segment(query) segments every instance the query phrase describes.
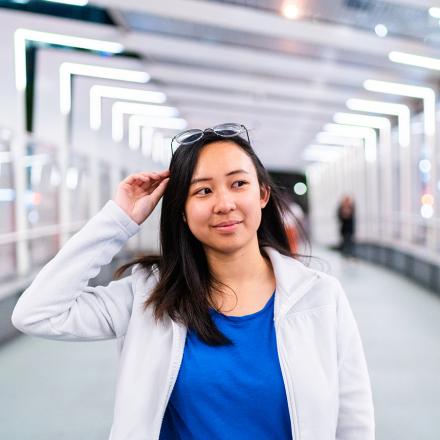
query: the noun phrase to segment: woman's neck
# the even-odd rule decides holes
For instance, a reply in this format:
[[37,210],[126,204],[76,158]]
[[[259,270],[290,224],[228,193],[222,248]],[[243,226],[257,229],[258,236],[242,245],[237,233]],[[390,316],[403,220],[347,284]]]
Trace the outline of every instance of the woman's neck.
[[235,314],[247,314],[260,309],[271,295],[275,287],[275,278],[270,260],[265,259],[261,253],[258,246],[258,241],[256,243],[240,250],[233,254],[227,254],[210,251],[206,252],[209,265],[213,274],[217,280],[226,285],[230,288],[221,286],[221,292],[214,292],[214,300],[218,309],[231,311]]

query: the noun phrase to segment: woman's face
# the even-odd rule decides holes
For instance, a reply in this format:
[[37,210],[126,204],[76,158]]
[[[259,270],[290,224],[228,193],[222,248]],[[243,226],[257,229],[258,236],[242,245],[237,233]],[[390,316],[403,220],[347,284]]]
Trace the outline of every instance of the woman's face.
[[193,234],[203,245],[206,251],[212,250],[229,253],[242,249],[257,239],[256,233],[261,221],[261,209],[266,206],[269,198],[269,191],[260,189],[255,168],[252,161],[244,151],[234,143],[229,141],[217,141],[202,148],[192,177],[185,206],[185,215],[188,226]]

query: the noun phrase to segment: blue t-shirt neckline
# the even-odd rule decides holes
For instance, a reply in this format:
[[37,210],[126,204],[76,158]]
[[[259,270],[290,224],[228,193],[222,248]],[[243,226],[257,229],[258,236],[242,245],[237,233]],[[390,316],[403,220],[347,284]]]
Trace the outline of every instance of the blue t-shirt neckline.
[[210,310],[211,315],[215,315],[217,318],[222,319],[228,321],[236,322],[240,322],[249,320],[254,319],[265,313],[272,305],[274,301],[275,297],[275,290],[263,308],[256,312],[249,314],[245,315],[237,316],[226,315],[220,312],[219,312],[212,308]]

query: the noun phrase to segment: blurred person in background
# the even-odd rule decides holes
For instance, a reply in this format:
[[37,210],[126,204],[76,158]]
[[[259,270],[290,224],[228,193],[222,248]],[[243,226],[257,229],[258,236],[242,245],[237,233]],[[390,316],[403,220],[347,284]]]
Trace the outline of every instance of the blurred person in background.
[[[120,183],[113,199],[62,247],[59,253],[46,265],[19,299],[12,316],[13,324],[25,333],[57,340],[81,341],[117,338],[122,346],[110,440],[147,439],[276,440],[335,440],[374,440],[374,414],[369,377],[359,331],[345,294],[337,278],[305,266],[291,250],[282,219],[289,209],[251,146],[246,126],[238,124],[223,124],[210,129],[184,131],[173,139],[180,146],[173,153],[169,169],[158,173],[146,171],[130,175]],[[155,208],[162,198],[160,225],[160,254],[145,256],[121,267],[119,274],[131,267],[129,276],[112,281],[109,285],[92,287],[87,284],[139,229]]]
[[286,196],[285,199],[288,209],[284,217],[285,228],[289,243],[290,249],[293,254],[297,254],[301,248],[307,247],[306,221],[304,213],[300,205],[291,200],[292,197]]
[[347,258],[354,258],[354,245],[355,223],[355,207],[353,198],[351,196],[345,195],[342,199],[337,211],[337,215],[339,223],[340,240],[340,248],[343,256]]

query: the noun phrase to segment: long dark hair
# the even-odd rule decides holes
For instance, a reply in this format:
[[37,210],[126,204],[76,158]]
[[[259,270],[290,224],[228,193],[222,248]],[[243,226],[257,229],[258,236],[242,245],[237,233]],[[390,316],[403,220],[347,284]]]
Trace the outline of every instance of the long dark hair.
[[255,167],[260,188],[270,187],[270,198],[262,213],[261,222],[257,234],[260,251],[264,257],[268,259],[264,246],[272,247],[282,254],[296,258],[303,256],[291,252],[288,239],[285,231],[283,219],[289,208],[282,195],[248,142],[239,136],[226,139],[212,132],[206,132],[200,140],[188,145],[181,145],[173,155],[170,165],[170,178],[162,199],[160,222],[160,255],[147,255],[125,264],[114,273],[119,278],[126,269],[135,264],[139,264],[146,269],[150,277],[154,265],[159,269],[159,280],[144,304],[144,310],[151,305],[154,309],[156,321],[168,316],[174,321],[182,323],[189,329],[195,331],[204,342],[210,345],[228,345],[232,343],[216,326],[211,317],[210,309],[215,308],[212,293],[222,285],[229,288],[215,278],[210,270],[202,244],[196,239],[182,218],[191,180],[201,149],[210,143],[227,140],[239,146],[251,159]]

